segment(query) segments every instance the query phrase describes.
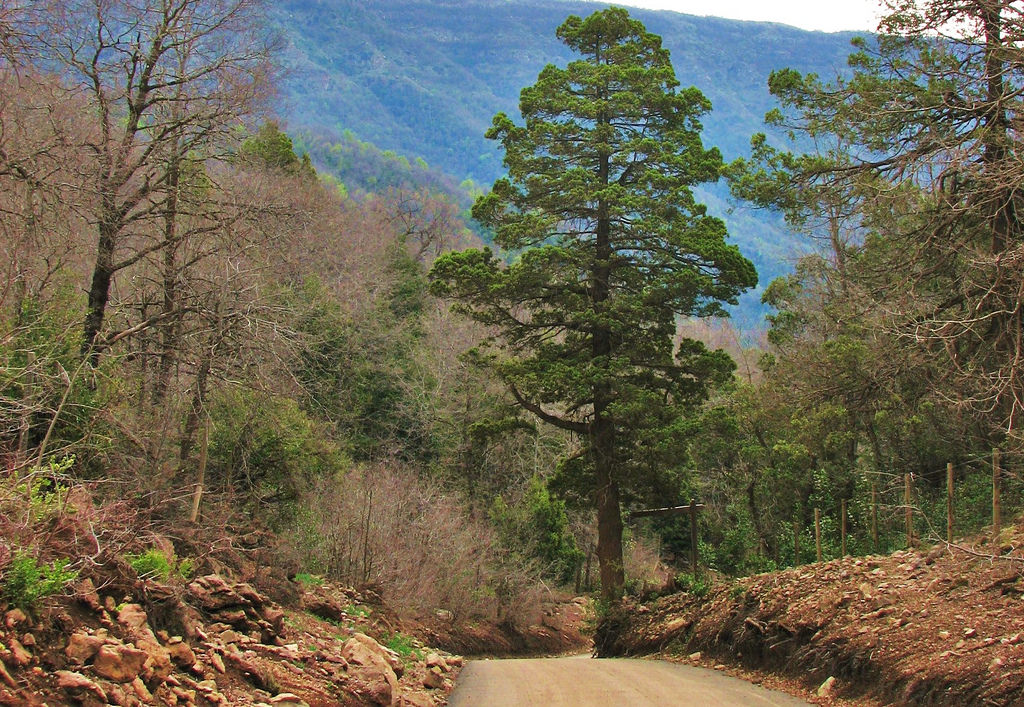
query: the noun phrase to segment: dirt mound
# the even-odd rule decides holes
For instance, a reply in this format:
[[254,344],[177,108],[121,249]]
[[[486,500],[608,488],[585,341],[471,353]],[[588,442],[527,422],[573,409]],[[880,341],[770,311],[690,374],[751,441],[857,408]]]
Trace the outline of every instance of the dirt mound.
[[830,678],[836,678],[823,693],[853,697],[865,696],[899,704],[946,705],[1024,705],[1024,525],[1005,530],[998,543],[986,546],[939,546],[927,551],[901,551],[889,556],[849,558],[756,576],[711,588],[703,597],[681,592],[647,604],[627,603],[603,619],[594,642],[601,657],[658,653],[668,656],[690,656],[798,677],[814,691]]
[[[279,606],[250,585],[214,574],[200,577],[182,587],[142,580],[133,592],[101,595],[87,579],[80,584],[75,598],[53,604],[34,617],[20,610],[0,607],[0,705],[80,704],[85,705],[277,705],[288,707],[341,705],[444,705],[463,659],[429,648],[384,617],[387,612],[369,604],[355,591],[325,583],[304,590],[301,603],[290,607]],[[181,628],[174,636],[163,625]]]

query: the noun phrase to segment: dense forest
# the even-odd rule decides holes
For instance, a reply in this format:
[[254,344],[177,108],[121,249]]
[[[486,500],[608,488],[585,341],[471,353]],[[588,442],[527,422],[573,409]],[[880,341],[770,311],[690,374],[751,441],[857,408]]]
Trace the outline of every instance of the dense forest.
[[[630,510],[700,501],[700,552],[705,567],[733,576],[814,560],[816,516],[825,555],[886,551],[910,542],[945,538],[946,464],[953,464],[958,535],[989,524],[993,480],[1002,486],[1007,518],[1021,499],[1021,242],[1019,200],[1020,9],[1006,2],[895,1],[878,37],[858,41],[845,71],[820,77],[780,66],[762,76],[777,103],[742,159],[721,152],[703,122],[718,109],[696,77],[674,72],[668,43],[621,9],[553,19],[546,33],[558,46],[521,83],[521,112],[495,115],[488,133],[505,165],[493,187],[452,179],[422,160],[378,149],[352,133],[284,132],[274,116],[275,67],[284,60],[265,7],[255,0],[170,0],[20,3],[0,0],[0,453],[0,581],[7,601],[34,600],[97,566],[156,551],[181,572],[254,560],[280,574],[318,574],[376,590],[401,609],[523,623],[547,586],[603,591],[606,598],[698,581],[687,564],[691,538],[685,517],[628,520]],[[804,243],[807,254],[789,276],[760,278],[768,316],[766,341],[752,350],[721,315],[758,281],[754,259],[701,201],[715,183],[738,203],[765,209]],[[56,533],[53,519],[71,504],[85,517],[86,535]],[[468,101],[458,107],[485,125],[494,112]]]

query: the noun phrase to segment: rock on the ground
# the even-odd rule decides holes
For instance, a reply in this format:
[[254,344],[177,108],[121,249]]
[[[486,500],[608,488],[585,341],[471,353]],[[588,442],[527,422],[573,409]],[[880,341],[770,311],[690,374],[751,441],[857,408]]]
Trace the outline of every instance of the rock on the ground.
[[423,686],[430,689],[438,689],[444,687],[444,676],[440,668],[435,666],[429,669],[426,673],[423,679]]
[[359,683],[364,685],[365,689],[354,686],[364,696],[381,705],[391,705],[398,694],[398,680],[390,662],[387,649],[372,638],[357,632],[343,646],[341,655],[349,665],[349,674]]
[[105,703],[108,699],[108,696],[102,687],[81,673],[63,670],[59,670],[56,674],[58,688],[62,689],[70,693],[74,696],[81,696],[88,693]]
[[146,652],[133,647],[122,645],[103,645],[97,653],[93,665],[93,669],[98,676],[120,683],[131,682],[140,675],[149,656]]
[[82,630],[72,635],[65,650],[65,654],[70,661],[77,665],[83,665],[88,662],[94,657],[106,640],[105,634],[89,635]]
[[834,694],[836,686],[836,678],[833,676],[829,676],[819,687],[816,693],[818,697],[828,697]]

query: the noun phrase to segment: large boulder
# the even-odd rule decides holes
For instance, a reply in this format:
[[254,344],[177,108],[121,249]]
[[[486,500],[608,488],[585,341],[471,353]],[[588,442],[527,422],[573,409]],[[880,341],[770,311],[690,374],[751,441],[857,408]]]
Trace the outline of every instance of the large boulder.
[[[170,653],[160,643],[149,625],[148,615],[139,604],[127,604],[118,611],[117,621],[124,628],[125,632],[133,641],[136,648],[146,653],[148,657],[146,667],[154,674],[161,677],[165,677],[171,673],[173,668]],[[151,674],[147,672],[147,677]]]
[[391,706],[398,698],[398,680],[390,661],[389,651],[372,638],[357,632],[342,647],[341,656],[347,661],[349,676],[362,685],[352,685],[359,693],[376,704]]
[[119,683],[131,682],[141,674],[149,657],[146,652],[130,646],[120,645],[103,645],[97,653],[93,665],[93,671],[101,677]]
[[68,645],[65,650],[66,657],[74,664],[83,665],[92,660],[106,640],[105,635],[91,635],[81,631],[74,634],[70,637]]
[[246,634],[258,633],[262,641],[269,643],[284,633],[284,613],[250,585],[242,582],[231,582],[216,574],[199,577],[188,585],[189,596],[192,604],[200,609],[215,621],[230,625]]

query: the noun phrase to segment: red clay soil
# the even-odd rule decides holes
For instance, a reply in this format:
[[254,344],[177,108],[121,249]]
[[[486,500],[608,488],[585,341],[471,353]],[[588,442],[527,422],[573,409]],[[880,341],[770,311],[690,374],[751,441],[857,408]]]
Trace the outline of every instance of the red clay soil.
[[731,584],[714,586],[703,598],[680,592],[646,604],[626,603],[622,611],[611,613],[598,629],[595,649],[602,656],[646,655],[687,656],[795,678],[814,694],[830,676],[836,680],[816,702],[827,705],[840,698],[865,699],[873,703],[919,705],[1024,705],[1024,524],[1005,529],[997,544],[938,546],[929,550],[896,552],[892,555],[841,559],[743,579]]

